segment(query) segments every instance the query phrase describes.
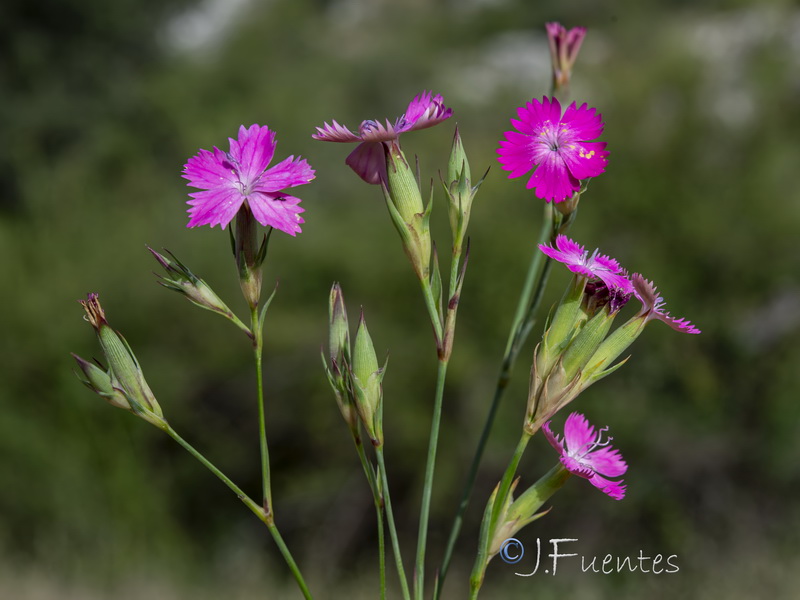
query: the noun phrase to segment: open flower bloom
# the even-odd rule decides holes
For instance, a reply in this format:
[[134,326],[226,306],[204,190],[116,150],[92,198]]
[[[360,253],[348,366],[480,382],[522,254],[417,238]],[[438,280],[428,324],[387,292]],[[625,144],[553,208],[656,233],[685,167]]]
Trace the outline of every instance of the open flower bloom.
[[346,143],[359,143],[355,150],[347,157],[346,162],[366,183],[379,184],[386,179],[386,161],[383,144],[396,143],[401,133],[430,127],[444,121],[452,115],[452,109],[445,106],[441,95],[432,96],[432,92],[423,92],[411,101],[405,113],[392,124],[387,119],[385,126],[374,120],[361,121],[357,135],[333,119],[332,124],[324,123],[323,127],[317,127],[317,133],[312,135],[315,140]]
[[698,334],[702,332],[686,319],[678,319],[670,316],[669,312],[665,312],[661,309],[665,303],[662,297],[657,294],[657,288],[652,282],[647,280],[640,274],[634,274],[632,278],[633,286],[633,292],[637,298],[642,302],[642,308],[637,316],[641,317],[645,317],[647,321],[654,319],[663,321],[673,329],[677,331],[692,334]]
[[588,278],[599,278],[611,291],[618,290],[624,294],[629,294],[633,292],[633,288],[624,271],[616,260],[605,255],[599,255],[599,251],[595,250],[591,255],[580,245],[563,235],[558,235],[554,247],[539,244],[539,249],[549,257],[566,265],[570,271]]
[[507,131],[497,151],[502,168],[510,172],[509,178],[520,177],[537,167],[525,186],[529,189],[535,189],[536,196],[547,201],[561,202],[569,198],[580,189],[580,181],[597,176],[605,171],[608,153],[605,149],[606,142],[589,142],[601,135],[604,126],[601,115],[584,104],[579,107],[573,102],[562,116],[560,104],[557,99],[544,97],[541,102],[535,99],[516,110],[520,119],[510,119],[516,131]]
[[241,125],[237,139],[230,138],[230,152],[224,152],[215,147],[210,151],[202,149],[186,163],[182,176],[190,182],[186,185],[203,190],[191,193],[188,228],[203,225],[226,227],[244,204],[248,206],[256,220],[264,226],[270,226],[294,236],[301,231],[300,224],[305,221],[299,215],[305,210],[299,206],[300,199],[287,194],[283,190],[307,183],[314,178],[314,171],[306,160],[290,156],[272,167],[267,168],[273,158],[276,145],[274,132],[267,127],[254,124],[248,129]]
[[608,428],[603,428],[597,431],[582,414],[574,412],[566,418],[563,440],[553,433],[550,428],[551,420],[544,424],[543,431],[548,441],[560,453],[560,461],[569,472],[589,480],[591,484],[616,500],[624,498],[626,487],[623,480],[613,481],[606,477],[619,477],[627,471],[627,465],[618,451],[610,446],[611,436],[602,441],[602,435]]

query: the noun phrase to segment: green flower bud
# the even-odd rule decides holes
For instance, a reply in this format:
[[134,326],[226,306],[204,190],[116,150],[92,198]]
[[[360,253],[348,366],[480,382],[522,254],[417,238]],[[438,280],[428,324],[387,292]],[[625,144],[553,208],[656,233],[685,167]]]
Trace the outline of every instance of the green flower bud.
[[379,368],[373,344],[362,313],[359,322],[354,343],[351,373],[351,381],[358,413],[365,428],[373,444],[377,447],[383,444],[381,404],[382,400],[382,381],[385,368]]
[[346,309],[341,288],[336,281],[331,288],[329,299],[329,344],[330,358],[341,364],[342,358],[349,360],[350,353],[349,329]]
[[[86,312],[86,317],[97,333],[98,339],[109,366],[109,376],[112,387],[123,393],[132,411],[139,416],[162,428],[166,425],[161,409],[147,383],[137,360],[130,347],[121,335],[110,327],[105,318],[104,312],[99,302],[97,294],[89,294],[87,300],[81,302]],[[100,385],[106,385],[96,372],[91,372]]]
[[431,203],[426,210],[424,206],[415,175],[408,164],[402,151],[396,143],[391,143],[386,154],[387,181],[384,190],[388,208],[394,224],[401,237],[404,249],[420,281],[429,279],[432,243],[429,226]]
[[74,354],[71,354],[78,364],[86,379],[80,379],[82,383],[109,402],[113,406],[132,411],[132,408],[125,395],[121,390],[114,387],[112,381],[110,372],[105,371],[96,365],[85,360]]

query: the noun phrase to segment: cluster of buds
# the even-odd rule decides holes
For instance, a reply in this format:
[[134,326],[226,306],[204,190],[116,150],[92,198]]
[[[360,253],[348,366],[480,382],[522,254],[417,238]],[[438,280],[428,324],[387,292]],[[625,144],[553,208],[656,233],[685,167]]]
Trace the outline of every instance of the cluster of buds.
[[[555,247],[540,246],[541,250],[549,257],[565,264],[576,275],[546,329],[542,341],[536,348],[532,368],[526,416],[526,429],[531,435],[561,409],[591,385],[621,367],[628,359],[612,364],[636,339],[650,320],[657,319],[665,322],[677,331],[695,334],[701,332],[686,320],[673,318],[661,310],[663,299],[659,297],[653,284],[637,274],[629,278],[617,261],[596,251],[591,255],[581,246],[561,234],[556,240]],[[613,320],[633,295],[642,302],[642,308],[636,315],[609,335]]]
[[74,354],[72,354],[85,378],[80,381],[112,405],[129,411],[163,430],[167,427],[161,408],[146,381],[141,368],[132,350],[122,335],[111,328],[106,320],[103,308],[100,304],[97,294],[91,293],[86,300],[80,301],[86,313],[86,318],[95,330],[108,365],[108,370],[99,363],[91,363]]
[[354,439],[359,440],[359,422],[363,426],[373,445],[379,448],[383,443],[382,408],[382,382],[386,366],[379,367],[373,343],[367,328],[363,313],[360,317],[352,350],[350,342],[348,319],[341,289],[338,283],[333,283],[329,300],[329,342],[327,359],[323,349],[322,358],[324,368],[341,413]]

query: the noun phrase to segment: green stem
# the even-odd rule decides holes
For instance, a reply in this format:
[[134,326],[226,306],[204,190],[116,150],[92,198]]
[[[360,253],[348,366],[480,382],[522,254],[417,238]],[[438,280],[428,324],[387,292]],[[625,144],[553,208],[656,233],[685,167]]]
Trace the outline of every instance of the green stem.
[[251,309],[251,328],[253,335],[254,354],[257,383],[258,417],[259,429],[259,441],[261,460],[263,499],[265,511],[269,516],[273,516],[269,456],[266,432],[262,362],[263,332],[259,323],[258,307],[254,305]]
[[444,386],[448,362],[440,359],[437,374],[437,379],[433,413],[424,480],[417,549],[415,575],[415,600],[422,600],[424,589],[424,567],[428,525],[434,471],[441,417]]
[[267,527],[297,582],[306,600],[311,600],[312,596],[290,552],[286,546],[270,514],[269,514],[246,494],[212,463],[178,434],[171,426],[165,424],[164,431],[230,488],[237,496]]
[[164,431],[173,439],[216,476],[232,490],[236,495],[262,522],[266,522],[266,516],[263,508],[254,501],[246,494],[212,463],[178,434],[171,426],[165,424]]
[[383,447],[376,448],[376,453],[378,460],[380,479],[382,483],[384,502],[395,562],[404,600],[410,600],[411,598],[408,584],[399,545],[399,540],[393,515],[387,476],[383,452]]
[[384,533],[383,510],[383,498],[380,490],[381,486],[375,479],[373,468],[366,456],[361,438],[357,431],[353,431],[353,436],[354,442],[366,477],[373,495],[374,503],[376,510],[378,532],[380,595],[381,600],[385,600],[386,591],[385,570],[385,546]]
[[524,430],[510,462],[501,480],[499,489],[492,509],[489,530],[489,536],[493,535],[494,530],[505,502],[522,456],[532,436]]
[[545,256],[538,248],[539,243],[544,244],[553,239],[554,221],[552,204],[546,203],[544,210],[543,222],[539,235],[539,240],[534,249],[509,333],[505,351],[493,398],[462,491],[458,507],[448,540],[439,576],[438,584],[433,599],[438,600],[453,554],[457,542],[485,448],[491,433],[501,399],[509,382],[516,359],[532,325],[532,321],[540,303],[549,273],[550,260],[545,260]]

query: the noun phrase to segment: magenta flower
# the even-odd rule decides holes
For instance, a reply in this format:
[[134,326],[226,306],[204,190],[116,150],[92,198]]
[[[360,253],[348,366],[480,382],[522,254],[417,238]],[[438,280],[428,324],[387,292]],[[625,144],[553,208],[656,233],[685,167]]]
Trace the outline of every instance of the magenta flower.
[[427,128],[446,120],[452,115],[452,109],[445,106],[441,95],[432,96],[432,92],[423,92],[411,101],[405,113],[392,124],[387,119],[385,126],[374,120],[364,120],[360,125],[357,135],[333,119],[332,124],[324,123],[323,127],[317,127],[317,133],[311,136],[316,140],[345,143],[360,142],[354,151],[350,153],[345,162],[367,183],[378,184],[386,180],[386,163],[384,147],[391,143],[397,143],[400,134],[409,131]]
[[569,82],[571,71],[586,33],[586,27],[576,27],[568,30],[558,22],[545,23],[553,68],[553,81],[555,89],[564,88]]
[[551,258],[565,264],[570,271],[588,278],[598,278],[611,290],[618,290],[625,294],[633,293],[633,286],[626,276],[625,272],[616,260],[605,255],[599,255],[597,250],[590,256],[584,247],[563,235],[558,235],[555,242],[556,248],[540,244],[539,247],[541,251]]
[[229,138],[230,152],[224,152],[215,147],[210,151],[202,149],[186,163],[182,176],[190,182],[186,185],[203,190],[191,193],[188,228],[203,225],[226,227],[244,204],[248,206],[256,220],[264,226],[270,226],[294,236],[301,231],[300,224],[305,221],[299,215],[305,210],[299,206],[300,199],[287,194],[283,190],[307,183],[314,178],[314,171],[306,160],[290,156],[272,167],[267,168],[274,155],[275,147],[275,132],[255,124],[248,129],[241,125],[237,140]]
[[557,99],[544,97],[541,103],[535,99],[516,110],[520,119],[510,119],[516,131],[507,131],[497,151],[503,169],[511,172],[508,177],[515,178],[527,174],[532,168],[537,167],[525,186],[529,189],[535,189],[536,196],[547,201],[561,202],[569,198],[580,189],[580,181],[600,175],[606,168],[608,154],[605,142],[584,141],[594,139],[601,135],[603,128],[602,116],[585,104],[578,107],[573,102],[561,116],[561,106]]
[[604,442],[601,435],[609,429],[605,427],[596,432],[583,415],[573,412],[566,418],[563,441],[549,429],[551,421],[546,422],[543,427],[544,434],[548,441],[560,454],[560,461],[569,472],[589,480],[590,483],[614,499],[620,500],[624,497],[626,488],[623,480],[613,481],[605,477],[619,477],[627,471],[627,465],[618,450],[611,448],[610,443],[614,439],[608,436]]
[[642,304],[642,308],[637,316],[645,317],[647,321],[654,319],[661,320],[676,331],[692,334],[698,334],[702,332],[686,319],[678,319],[671,317],[669,313],[661,310],[661,308],[665,303],[662,297],[657,295],[657,289],[653,283],[647,280],[639,274],[634,274],[632,278],[633,288],[633,292]]

